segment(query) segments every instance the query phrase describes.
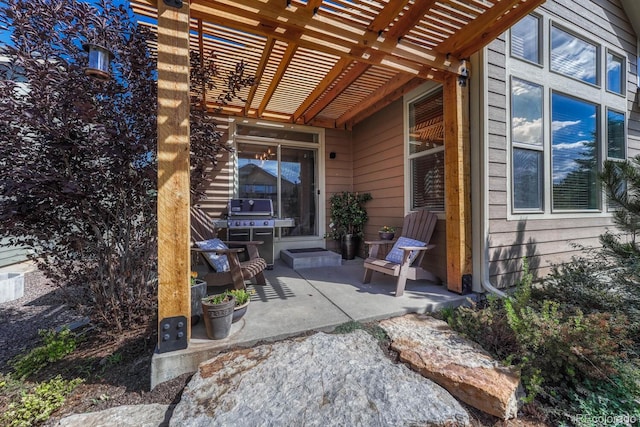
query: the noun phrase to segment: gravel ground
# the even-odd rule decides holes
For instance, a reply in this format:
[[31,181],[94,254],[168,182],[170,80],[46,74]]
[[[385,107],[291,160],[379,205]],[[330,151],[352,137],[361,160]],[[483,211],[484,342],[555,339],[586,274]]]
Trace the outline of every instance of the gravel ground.
[[81,320],[83,318],[64,303],[65,299],[62,291],[53,285],[38,271],[25,272],[24,294],[21,298],[11,301],[0,303],[0,372],[7,373],[10,369],[9,361],[17,355],[38,345],[40,339],[37,330],[56,328]]

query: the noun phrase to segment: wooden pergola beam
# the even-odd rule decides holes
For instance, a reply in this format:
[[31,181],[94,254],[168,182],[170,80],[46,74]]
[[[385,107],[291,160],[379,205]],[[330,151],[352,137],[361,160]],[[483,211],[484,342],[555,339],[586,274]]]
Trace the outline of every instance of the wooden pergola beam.
[[297,48],[296,43],[290,43],[287,47],[279,65],[268,87],[261,103],[258,109],[257,116],[261,118],[265,110],[274,93],[288,68],[289,65]]
[[452,74],[445,79],[443,86],[445,149],[444,153],[445,161],[445,200],[446,232],[447,288],[452,292],[462,293],[462,282],[463,276],[472,272],[472,265],[470,169],[469,110],[469,91],[467,81],[463,86],[456,75]]
[[399,74],[387,83],[368,96],[366,100],[344,114],[336,120],[336,127],[341,128],[345,127],[350,128],[356,123],[371,115],[373,110],[377,111],[410,91],[424,82],[423,80],[407,74]]
[[[158,47],[157,51],[158,79],[157,135],[158,139],[158,273],[158,347],[161,352],[165,349],[186,348],[191,333],[190,326],[190,230],[189,140],[190,136],[189,61],[189,2],[185,2],[181,9],[167,7],[163,2],[158,2]],[[162,327],[168,319],[181,316],[187,319],[181,331],[178,327],[181,321],[167,330]]]
[[356,63],[330,90],[326,92],[318,102],[311,108],[302,115],[305,123],[309,122],[314,118],[330,103],[345,90],[365,72],[369,69],[370,65],[365,63]]
[[260,62],[257,67],[255,78],[256,84],[252,85],[251,87],[245,103],[245,111],[248,112],[251,107],[256,92],[267,65],[273,49],[276,40],[272,37],[268,37],[262,54]]
[[292,117],[293,118],[292,122],[296,123],[310,106],[324,93],[352,62],[351,60],[344,58],[340,58],[325,77],[306,98],[294,113]]

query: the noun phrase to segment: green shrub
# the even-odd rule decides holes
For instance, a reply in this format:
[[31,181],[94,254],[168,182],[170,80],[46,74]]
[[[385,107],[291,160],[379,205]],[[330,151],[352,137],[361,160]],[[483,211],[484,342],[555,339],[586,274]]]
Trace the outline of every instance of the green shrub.
[[64,380],[59,375],[49,381],[38,384],[32,392],[24,392],[19,402],[15,402],[9,405],[8,410],[4,413],[0,419],[5,426],[9,427],[28,427],[46,421],[54,411],[61,407],[66,397],[83,381],[80,379],[75,379],[70,381]]
[[26,378],[38,372],[49,364],[59,360],[74,351],[77,345],[76,335],[67,329],[65,329],[60,332],[56,332],[52,330],[41,330],[39,333],[43,341],[43,345],[33,348],[29,353],[16,357],[12,362],[15,377],[21,379]]

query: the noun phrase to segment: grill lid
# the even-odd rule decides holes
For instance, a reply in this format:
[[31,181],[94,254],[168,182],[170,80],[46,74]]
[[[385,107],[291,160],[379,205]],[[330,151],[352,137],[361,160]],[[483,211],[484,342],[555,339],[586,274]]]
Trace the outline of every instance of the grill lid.
[[230,199],[228,213],[229,217],[240,216],[250,216],[273,217],[273,205],[271,199]]

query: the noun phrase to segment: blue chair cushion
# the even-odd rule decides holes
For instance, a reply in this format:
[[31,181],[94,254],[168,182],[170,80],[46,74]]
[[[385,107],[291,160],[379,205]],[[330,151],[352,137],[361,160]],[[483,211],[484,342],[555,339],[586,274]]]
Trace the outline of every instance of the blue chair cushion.
[[[208,260],[212,267],[218,272],[224,272],[229,271],[230,267],[228,260],[226,255],[222,254],[217,254],[213,252],[208,253],[203,254]],[[212,249],[228,249],[228,246],[223,243],[220,239],[216,238],[210,240],[195,242],[198,248],[207,250]]]
[[422,247],[426,246],[426,243],[421,241],[416,240],[405,237],[400,237],[395,243],[391,250],[385,258],[386,261],[391,262],[398,264],[401,264],[403,259],[403,250],[399,247]]

